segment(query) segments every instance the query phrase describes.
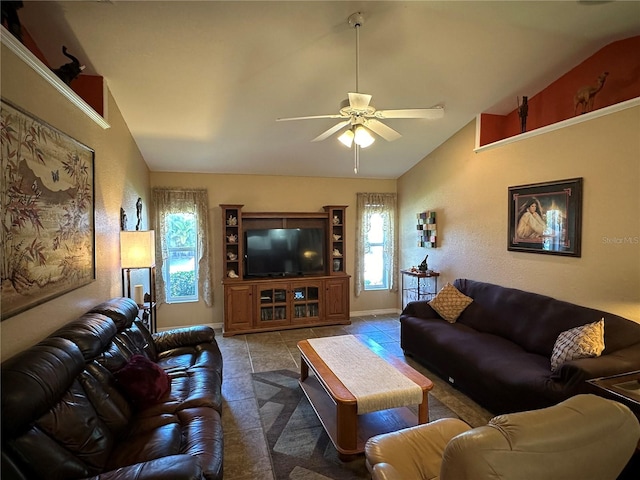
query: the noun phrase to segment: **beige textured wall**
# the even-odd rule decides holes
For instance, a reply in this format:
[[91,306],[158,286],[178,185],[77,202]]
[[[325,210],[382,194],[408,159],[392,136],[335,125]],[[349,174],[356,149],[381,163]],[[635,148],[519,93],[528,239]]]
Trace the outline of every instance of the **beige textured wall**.
[[[428,251],[430,267],[442,273],[440,286],[459,277],[485,281],[545,294],[574,303],[607,311],[640,322],[640,114],[640,108],[637,107],[476,154],[474,150],[475,121],[469,124],[397,181],[401,219],[400,237],[401,265],[407,266],[418,263]],[[584,177],[582,244],[582,258],[575,258],[507,251],[507,187],[576,177]],[[415,247],[415,212],[437,210],[439,248],[427,250]]]
[[149,172],[112,97],[108,99],[108,121],[111,125],[110,129],[104,130],[92,121],[2,45],[1,94],[6,99],[95,150],[95,231],[96,253],[96,281],[4,321],[0,324],[1,346],[1,356],[3,360],[36,342],[96,304],[109,298],[121,295],[121,275],[119,253],[120,207],[124,207],[129,216],[129,229],[135,229],[135,202],[139,196],[143,199],[143,228],[148,227],[149,183]]
[[[166,304],[161,306],[158,312],[159,328],[196,323],[222,323],[223,293],[221,282],[223,278],[222,266],[220,260],[222,253],[222,224],[220,204],[244,204],[243,211],[288,212],[319,212],[324,205],[348,205],[347,214],[347,272],[353,276],[354,266],[356,199],[356,192],[395,192],[396,180],[379,180],[359,178],[347,179],[276,176],[195,174],[151,172],[151,186],[197,188],[207,188],[209,197],[212,262],[214,277],[214,306],[208,309],[203,302],[184,304]],[[351,286],[351,312],[396,309],[397,295],[387,292],[364,292],[356,299],[353,294],[353,280]]]

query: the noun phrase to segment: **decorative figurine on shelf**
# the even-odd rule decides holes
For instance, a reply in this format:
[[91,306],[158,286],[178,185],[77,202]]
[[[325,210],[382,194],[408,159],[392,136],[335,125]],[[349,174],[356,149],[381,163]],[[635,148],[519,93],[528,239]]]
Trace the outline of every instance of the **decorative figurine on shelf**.
[[428,267],[427,262],[428,255],[426,255],[424,259],[421,263],[418,268],[420,272],[426,272],[428,271]]
[[522,99],[522,103],[520,104],[518,99],[518,115],[520,119],[521,133],[526,133],[526,125],[528,113],[528,97],[523,95]]
[[23,1],[1,1],[1,15],[2,25],[6,27],[21,43],[23,43],[22,34],[22,28],[17,11],[19,9],[23,8]]
[[65,64],[52,71],[68,86],[70,86],[72,81],[77,78],[80,74],[85,68],[85,66],[80,64],[77,58],[72,55],[67,53],[67,49],[65,45],[62,48],[63,55],[71,59],[71,62]]
[[236,253],[229,251],[228,253],[227,251],[227,256],[230,261],[234,261],[237,260],[238,257]]
[[231,214],[227,220],[227,225],[232,226],[236,226],[237,224],[237,218],[234,216],[232,215]]
[[582,114],[586,113],[593,110],[594,99],[596,95],[603,87],[609,72],[605,71],[598,78],[595,85],[584,86],[577,91],[574,97],[574,115],[578,113],[578,106],[582,106]]
[[231,235],[227,235],[227,239],[228,243],[236,243],[237,241],[237,235],[235,234],[229,234]]
[[235,270],[232,269],[228,271],[227,276],[230,278],[239,278],[238,274],[236,274]]
[[336,215],[334,215],[332,221],[334,225],[339,225],[341,223],[340,218]]
[[341,237],[341,235],[335,234],[333,234],[333,237],[334,241],[339,241]]
[[337,249],[333,249],[333,253],[332,251],[333,256],[337,257],[341,257],[342,256],[341,252]]

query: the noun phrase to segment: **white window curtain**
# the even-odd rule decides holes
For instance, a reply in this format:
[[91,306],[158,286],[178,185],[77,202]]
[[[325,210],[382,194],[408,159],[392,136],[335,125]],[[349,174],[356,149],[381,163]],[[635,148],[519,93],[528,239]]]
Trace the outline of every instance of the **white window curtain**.
[[209,255],[208,202],[208,195],[205,189],[192,190],[153,188],[152,193],[155,210],[156,250],[156,290],[157,304],[166,303],[166,296],[164,272],[164,266],[168,258],[168,248],[166,242],[168,225],[166,219],[169,214],[182,213],[194,213],[197,219],[198,257],[198,288],[199,298],[203,300],[207,306],[211,307],[213,302],[213,295],[211,285],[210,259]]
[[364,256],[369,248],[367,241],[368,233],[371,227],[370,219],[372,214],[380,214],[383,220],[384,230],[384,248],[385,268],[389,273],[389,291],[397,291],[397,257],[395,243],[396,231],[395,233],[397,196],[395,193],[357,193],[357,210],[355,272],[355,295],[359,296],[364,289]]

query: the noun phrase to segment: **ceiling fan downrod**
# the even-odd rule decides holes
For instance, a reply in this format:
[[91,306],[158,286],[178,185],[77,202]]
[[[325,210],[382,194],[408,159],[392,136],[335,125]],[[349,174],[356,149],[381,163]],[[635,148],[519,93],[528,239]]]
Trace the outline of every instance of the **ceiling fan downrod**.
[[356,12],[348,17],[348,24],[355,28],[356,34],[356,79],[355,92],[359,94],[359,28],[364,24],[364,18],[361,12]]

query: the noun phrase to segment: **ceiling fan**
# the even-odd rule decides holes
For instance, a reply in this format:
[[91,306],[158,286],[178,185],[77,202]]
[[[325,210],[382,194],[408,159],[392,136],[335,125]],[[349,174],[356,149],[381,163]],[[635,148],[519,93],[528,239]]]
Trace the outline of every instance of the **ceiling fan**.
[[349,148],[355,144],[355,172],[357,173],[359,158],[359,147],[366,148],[376,140],[371,131],[388,141],[394,141],[401,137],[401,134],[381,121],[387,119],[438,119],[444,115],[444,108],[440,106],[429,108],[378,110],[370,104],[372,95],[359,92],[359,28],[364,24],[364,18],[361,11],[348,16],[348,24],[356,29],[356,92],[348,92],[348,98],[341,103],[339,113],[319,115],[283,118],[276,119],[276,121],[284,121],[331,118],[342,120],[312,140],[312,142],[322,141],[341,130],[346,129],[339,137],[340,142]]

